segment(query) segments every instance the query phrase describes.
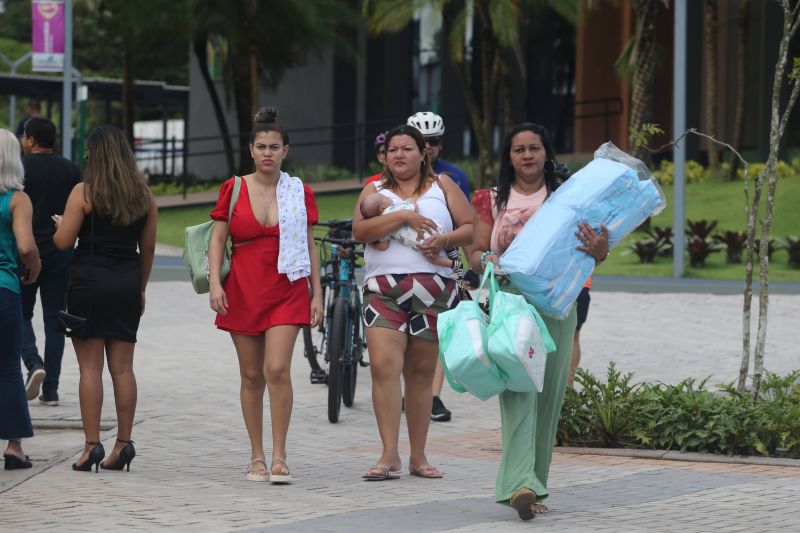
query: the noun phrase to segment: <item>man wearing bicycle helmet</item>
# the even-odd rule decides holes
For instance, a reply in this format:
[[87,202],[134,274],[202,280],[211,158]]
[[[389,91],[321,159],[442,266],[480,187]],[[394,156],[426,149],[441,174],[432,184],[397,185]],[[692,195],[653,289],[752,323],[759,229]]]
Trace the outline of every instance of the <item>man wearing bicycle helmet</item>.
[[468,180],[464,172],[456,166],[444,160],[439,157],[442,150],[442,139],[445,129],[442,117],[432,112],[426,111],[416,113],[408,118],[407,124],[415,127],[422,133],[426,143],[426,148],[433,170],[436,174],[445,173],[460,187],[468,199],[470,198],[470,188]]
[[386,166],[386,147],[385,145],[387,132],[381,132],[376,137],[374,143],[376,154],[376,158],[381,166],[381,170],[367,179],[366,183],[377,181],[381,179]]

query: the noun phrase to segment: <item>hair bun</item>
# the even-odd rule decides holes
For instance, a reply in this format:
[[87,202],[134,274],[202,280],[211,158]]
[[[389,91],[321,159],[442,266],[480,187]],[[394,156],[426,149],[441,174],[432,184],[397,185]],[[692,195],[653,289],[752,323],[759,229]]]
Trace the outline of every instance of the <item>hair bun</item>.
[[272,107],[263,107],[254,115],[253,120],[254,124],[263,123],[275,123],[277,118],[277,110]]

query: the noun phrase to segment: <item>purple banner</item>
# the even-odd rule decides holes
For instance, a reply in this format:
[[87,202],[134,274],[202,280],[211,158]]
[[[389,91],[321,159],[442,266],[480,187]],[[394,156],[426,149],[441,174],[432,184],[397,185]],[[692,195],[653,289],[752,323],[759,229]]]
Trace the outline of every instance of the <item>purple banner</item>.
[[32,0],[32,71],[63,72],[64,48],[64,6],[63,1],[52,1]]

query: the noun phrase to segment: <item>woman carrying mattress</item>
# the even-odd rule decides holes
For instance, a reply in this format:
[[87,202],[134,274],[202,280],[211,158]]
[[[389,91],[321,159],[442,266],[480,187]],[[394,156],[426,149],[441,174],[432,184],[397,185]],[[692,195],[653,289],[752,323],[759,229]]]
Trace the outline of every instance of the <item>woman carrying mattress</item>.
[[[558,349],[548,355],[543,392],[539,393],[516,392],[507,390],[500,394],[503,457],[496,481],[495,494],[497,502],[511,505],[522,520],[530,520],[538,513],[547,512],[547,507],[540,502],[548,496],[547,483],[557,427],[567,381],[576,322],[576,312],[574,308],[564,320],[544,316],[545,323]],[[470,258],[473,269],[481,272],[490,260],[498,268],[498,259],[525,224],[554,190],[566,179],[567,175],[559,171],[555,155],[545,129],[537,124],[521,123],[510,129],[505,138],[502,150],[498,186],[477,191],[474,196],[473,251]],[[603,226],[598,233],[582,221],[575,230],[582,243],[577,249],[589,254],[599,263],[608,256],[608,233]],[[516,292],[512,285],[504,283],[501,289]]]

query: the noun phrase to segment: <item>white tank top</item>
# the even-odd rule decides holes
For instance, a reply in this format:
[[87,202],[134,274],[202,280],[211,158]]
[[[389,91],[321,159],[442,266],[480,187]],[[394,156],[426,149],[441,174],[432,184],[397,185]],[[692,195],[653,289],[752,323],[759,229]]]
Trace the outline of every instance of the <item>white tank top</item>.
[[[396,274],[425,273],[437,273],[446,278],[451,277],[452,268],[437,265],[427,260],[423,254],[417,250],[399,243],[393,239],[389,239],[389,247],[385,250],[378,250],[371,246],[365,247],[365,280],[379,275]],[[442,227],[445,233],[453,231],[453,223],[443,191],[435,180],[429,189],[416,202],[419,214],[431,219]],[[380,188],[378,183],[379,193],[389,198],[394,202],[402,202],[401,198],[392,191]],[[446,257],[446,253],[442,251],[439,256]]]

